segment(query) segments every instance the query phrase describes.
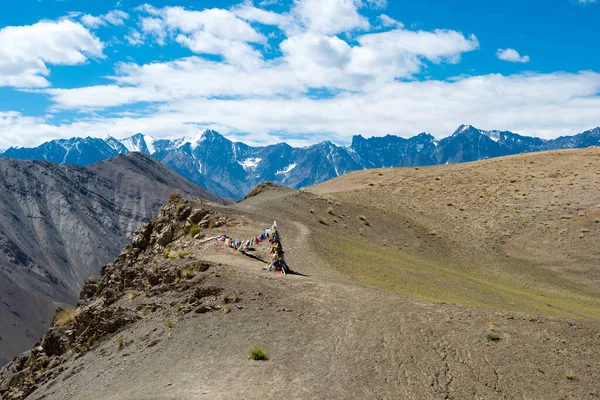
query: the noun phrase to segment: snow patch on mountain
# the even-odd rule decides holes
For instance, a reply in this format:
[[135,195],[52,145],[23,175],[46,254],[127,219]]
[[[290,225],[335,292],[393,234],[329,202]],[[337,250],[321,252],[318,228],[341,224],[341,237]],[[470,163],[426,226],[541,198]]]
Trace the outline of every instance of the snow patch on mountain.
[[287,167],[282,170],[277,171],[276,174],[279,175],[285,175],[289,173],[295,168],[298,166],[296,165],[298,164],[294,163],[287,166]]
[[144,138],[144,136],[140,135],[136,135],[129,138],[122,139],[120,142],[126,147],[129,152],[143,152]]
[[150,136],[144,135],[143,138],[146,144],[146,146],[150,154],[154,154],[156,151],[154,146],[155,140],[156,139]]
[[500,140],[500,131],[495,130],[493,131],[483,131],[481,132],[495,142],[497,142],[497,144]]
[[255,170],[258,166],[258,164],[263,160],[260,158],[249,158],[247,159],[242,161],[238,161],[238,162],[244,169],[248,170]]
[[207,134],[208,130],[204,130],[197,134],[191,142],[189,142],[191,146],[192,150],[194,150],[197,148],[204,142],[208,139]]

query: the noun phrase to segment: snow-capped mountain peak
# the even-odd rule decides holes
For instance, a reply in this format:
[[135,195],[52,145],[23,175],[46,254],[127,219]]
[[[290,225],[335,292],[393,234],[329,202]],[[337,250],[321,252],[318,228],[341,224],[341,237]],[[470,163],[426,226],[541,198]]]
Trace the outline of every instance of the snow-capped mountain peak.
[[219,195],[232,198],[241,198],[257,184],[268,181],[298,188],[312,185],[354,170],[373,168],[416,166],[455,163],[533,151],[600,146],[600,128],[595,128],[574,136],[566,136],[551,140],[546,140],[498,130],[484,131],[469,125],[461,125],[452,135],[439,140],[429,134],[424,133],[408,138],[389,135],[382,137],[365,138],[361,136],[354,136],[349,146],[340,146],[329,141],[302,148],[294,148],[285,144],[257,147],[231,141],[213,130],[203,130],[190,141],[183,138],[174,140],[158,139],[140,133],[120,140],[110,136],[103,138],[78,138],[54,140],[33,148],[9,148],[0,157],[31,160],[45,160],[57,163],[88,165],[122,154],[137,151],[150,154],[188,179]]

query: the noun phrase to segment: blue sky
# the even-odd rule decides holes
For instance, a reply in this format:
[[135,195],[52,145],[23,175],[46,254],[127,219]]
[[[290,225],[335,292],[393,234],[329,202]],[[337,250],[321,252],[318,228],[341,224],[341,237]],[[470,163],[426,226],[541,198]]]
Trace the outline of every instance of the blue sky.
[[298,146],[326,139],[348,144],[353,134],[410,136],[425,131],[441,137],[451,134],[462,122],[486,129],[504,129],[547,138],[577,133],[600,124],[600,1],[542,0],[496,2],[424,0],[419,1],[363,0],[230,1],[172,0],[143,1],[9,0],[0,15],[0,147],[37,145],[49,139],[77,136],[130,136],[139,132],[162,138],[187,137],[192,140],[205,128],[215,129],[233,138],[257,145],[285,140]]

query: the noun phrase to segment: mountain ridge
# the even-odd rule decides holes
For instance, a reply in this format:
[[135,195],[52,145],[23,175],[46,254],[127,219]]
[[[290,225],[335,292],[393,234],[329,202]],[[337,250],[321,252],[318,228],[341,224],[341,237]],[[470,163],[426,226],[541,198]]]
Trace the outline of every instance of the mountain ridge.
[[240,199],[256,185],[268,181],[297,188],[313,185],[356,170],[375,168],[421,166],[466,162],[528,152],[587,147],[600,145],[600,126],[572,136],[562,136],[551,140],[526,136],[507,131],[478,129],[470,125],[462,125],[451,135],[439,140],[432,135],[424,132],[409,138],[390,135],[366,138],[361,135],[354,135],[349,146],[340,146],[327,141],[304,147],[293,147],[284,142],[266,146],[251,146],[241,142],[234,142],[213,130],[206,130],[196,139],[192,141],[181,138],[173,140],[159,139],[140,133],[121,140],[108,136],[102,139],[88,137],[84,138],[59,139],[45,143],[35,148],[9,148],[0,156],[26,160],[41,159],[61,164],[89,165],[111,157],[136,151],[150,155],[191,181],[220,196]]
[[57,306],[74,303],[84,279],[99,272],[100,266],[116,256],[142,222],[150,218],[169,198],[174,192],[215,201],[222,200],[181,177],[151,157],[140,153],[129,153],[85,167],[74,165],[61,165],[40,160],[26,161],[0,158],[0,317],[3,322],[0,326],[0,364],[32,344],[46,329]]

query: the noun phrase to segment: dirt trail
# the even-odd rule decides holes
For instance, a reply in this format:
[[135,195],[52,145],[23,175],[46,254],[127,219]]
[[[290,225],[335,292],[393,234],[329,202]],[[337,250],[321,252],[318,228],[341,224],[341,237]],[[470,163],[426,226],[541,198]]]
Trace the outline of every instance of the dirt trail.
[[[119,333],[122,338],[135,340],[130,347],[119,351],[114,339],[106,341],[81,358],[74,360],[55,384],[38,391],[32,399],[281,399],[594,399],[600,398],[600,361],[597,355],[600,327],[598,323],[552,319],[512,313],[501,313],[416,300],[351,284],[329,268],[311,247],[312,231],[301,223],[283,220],[277,222],[283,232],[287,259],[292,268],[305,276],[285,276],[261,272],[262,262],[239,254],[215,241],[190,248],[193,258],[222,264],[205,278],[209,283],[239,294],[241,301],[228,313],[191,314],[175,320],[171,329],[164,327],[167,316],[153,315]],[[261,228],[265,218],[246,209],[249,225],[227,232],[242,236]],[[260,362],[248,360],[248,349],[258,345],[265,346],[269,360]],[[485,339],[491,323],[502,339],[496,342]],[[263,251],[256,256],[267,257]]]

